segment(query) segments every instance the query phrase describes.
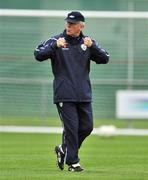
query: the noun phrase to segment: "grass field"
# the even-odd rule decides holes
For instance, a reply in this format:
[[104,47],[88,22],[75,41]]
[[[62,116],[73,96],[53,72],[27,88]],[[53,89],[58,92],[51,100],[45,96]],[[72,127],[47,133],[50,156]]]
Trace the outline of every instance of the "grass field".
[[80,151],[80,157],[82,166],[85,168],[85,171],[80,173],[73,173],[67,171],[67,167],[62,171],[58,170],[55,164],[56,159],[53,150],[55,145],[59,144],[61,139],[61,135],[47,134],[22,134],[0,133],[0,179],[5,180],[32,180],[36,179],[47,180],[76,180],[120,180],[148,180],[148,137],[128,137],[130,136],[124,137],[107,138],[102,138],[93,135],[88,138],[84,143]]

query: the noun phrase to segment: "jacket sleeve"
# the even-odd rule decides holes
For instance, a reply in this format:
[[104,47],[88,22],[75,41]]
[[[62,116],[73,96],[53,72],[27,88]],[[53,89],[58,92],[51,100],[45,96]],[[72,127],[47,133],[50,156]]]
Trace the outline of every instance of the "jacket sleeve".
[[56,40],[58,39],[52,38],[44,42],[37,46],[35,50],[34,51],[34,55],[36,60],[39,61],[43,61],[48,59],[49,58],[53,58],[56,47],[57,49]]
[[90,46],[91,60],[96,62],[98,64],[104,64],[108,63],[109,59],[109,55],[106,51],[106,50],[101,47],[97,42],[93,40],[93,43],[91,47]]

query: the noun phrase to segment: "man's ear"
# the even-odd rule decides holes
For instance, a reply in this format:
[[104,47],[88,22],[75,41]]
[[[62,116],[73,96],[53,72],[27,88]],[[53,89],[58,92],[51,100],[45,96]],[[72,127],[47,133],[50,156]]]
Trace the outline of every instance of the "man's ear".
[[83,24],[81,24],[81,30],[84,29],[85,25]]

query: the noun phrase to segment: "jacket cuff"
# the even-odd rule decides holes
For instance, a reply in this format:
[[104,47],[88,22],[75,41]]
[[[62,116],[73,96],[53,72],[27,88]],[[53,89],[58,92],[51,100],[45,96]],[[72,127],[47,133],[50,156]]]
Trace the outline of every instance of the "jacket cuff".
[[93,42],[90,48],[91,49],[98,49],[98,47],[95,42]]

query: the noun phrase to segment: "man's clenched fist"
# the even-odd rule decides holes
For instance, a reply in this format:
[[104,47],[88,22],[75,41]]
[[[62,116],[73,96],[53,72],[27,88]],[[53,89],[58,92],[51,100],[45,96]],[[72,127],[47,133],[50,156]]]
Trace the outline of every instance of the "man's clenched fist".
[[84,44],[88,47],[91,47],[93,42],[92,41],[90,37],[86,37],[82,40],[84,40]]
[[62,47],[66,48],[67,44],[65,40],[65,38],[59,38],[57,41],[57,47]]

